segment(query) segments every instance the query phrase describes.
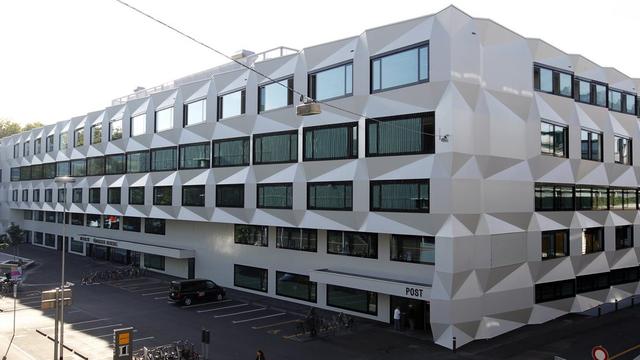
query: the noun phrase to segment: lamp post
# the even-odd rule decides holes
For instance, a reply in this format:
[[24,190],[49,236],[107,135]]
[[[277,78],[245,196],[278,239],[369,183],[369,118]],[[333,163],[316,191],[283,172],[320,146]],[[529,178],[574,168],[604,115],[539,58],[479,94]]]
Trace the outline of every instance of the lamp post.
[[[64,342],[64,305],[65,273],[65,264],[66,242],[67,234],[66,213],[68,196],[67,185],[75,182],[74,178],[66,176],[55,177],[55,183],[63,186],[64,190],[63,215],[63,232],[62,243],[61,274],[61,298],[59,310],[60,333],[59,342],[55,341],[54,360],[57,360],[58,348],[59,345],[59,359],[63,360]],[[55,327],[58,328],[58,309],[56,306],[56,318]],[[56,332],[55,337],[58,338],[58,333]],[[61,202],[59,198],[57,202]]]

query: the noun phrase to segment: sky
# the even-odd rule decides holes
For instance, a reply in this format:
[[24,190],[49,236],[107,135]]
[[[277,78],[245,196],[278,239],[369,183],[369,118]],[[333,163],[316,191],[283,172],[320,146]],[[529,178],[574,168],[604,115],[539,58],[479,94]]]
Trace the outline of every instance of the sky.
[[[0,118],[7,118],[22,124],[37,121],[48,124],[78,116],[110,106],[111,100],[130,94],[136,86],[150,87],[228,62],[224,58],[174,33],[112,0],[0,0]],[[317,1],[253,0],[232,1],[226,0],[125,0],[229,55],[242,48],[258,52],[282,45],[298,49],[360,34],[366,29],[434,13],[452,4],[474,17],[489,18],[526,37],[540,38],[568,53],[578,53],[603,66],[611,66],[632,77],[640,77],[640,54],[635,42],[637,16],[640,12],[640,0],[622,0],[606,2],[588,0],[576,1],[563,0],[509,1],[488,0],[370,1],[321,0]]]

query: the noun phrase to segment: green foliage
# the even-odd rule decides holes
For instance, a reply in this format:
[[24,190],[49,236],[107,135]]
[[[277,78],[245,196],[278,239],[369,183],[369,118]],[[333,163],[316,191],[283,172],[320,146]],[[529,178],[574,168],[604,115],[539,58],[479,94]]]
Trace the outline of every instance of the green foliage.
[[0,249],[4,249],[15,244],[22,243],[24,240],[24,231],[17,225],[13,223],[7,228],[6,234],[0,235]]
[[26,124],[22,129],[21,131],[27,131],[38,128],[45,126],[40,122],[33,122]]
[[0,138],[2,138],[19,133],[22,131],[21,126],[17,123],[13,121],[6,119],[0,119]]

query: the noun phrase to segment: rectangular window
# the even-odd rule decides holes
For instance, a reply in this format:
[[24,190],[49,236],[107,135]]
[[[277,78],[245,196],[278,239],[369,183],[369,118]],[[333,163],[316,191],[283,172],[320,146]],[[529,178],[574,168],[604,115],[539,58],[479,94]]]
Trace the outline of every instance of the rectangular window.
[[182,186],[182,206],[197,206],[201,207],[205,206],[205,185],[191,185],[187,186]]
[[537,284],[535,286],[535,303],[542,303],[566,298],[575,297],[576,291],[574,278],[569,280],[565,280],[553,282]]
[[13,158],[15,159],[19,157],[19,143],[15,143],[13,147]]
[[[32,179],[32,167],[30,166],[24,166],[20,167],[20,179],[21,181],[30,180]],[[36,166],[37,169],[40,169],[40,171],[36,173],[37,177],[40,178],[41,176],[41,166]]]
[[173,171],[177,170],[177,147],[166,147],[168,148],[151,149],[151,171]]
[[91,134],[90,143],[92,144],[96,144],[101,143],[102,139],[102,124],[96,124],[92,126],[91,126],[90,130]]
[[79,128],[74,131],[74,147],[79,147],[84,145],[84,128],[82,127],[83,128]]
[[244,208],[244,184],[234,184],[232,185],[216,185],[216,207],[227,207]]
[[429,179],[419,180],[404,180],[370,181],[370,211],[387,211],[410,212],[429,212]]
[[72,190],[72,202],[77,204],[82,203],[83,193],[83,189],[81,188],[76,188]]
[[68,148],[68,133],[63,133],[59,134],[59,150],[63,150]]
[[164,109],[155,111],[155,133],[159,132],[172,129],[174,125],[174,107]]
[[121,188],[119,187],[112,187],[107,189],[107,203],[110,204],[117,204],[117,205],[121,204]]
[[582,293],[605,289],[607,289],[610,287],[609,282],[609,272],[601,273],[580,276],[576,276],[576,293]]
[[575,187],[575,201],[577,210],[609,210],[608,190],[607,188],[594,186],[579,186],[581,185]]
[[87,158],[87,176],[99,176],[104,175],[105,169],[105,158],[101,156],[99,157],[95,157]]
[[153,189],[153,205],[172,205],[172,186],[155,186]]
[[205,143],[182,145],[179,146],[179,152],[180,157],[179,168],[182,169],[195,169],[210,168],[210,143],[207,142]]
[[48,152],[52,152],[54,149],[54,135],[48,135],[46,138],[46,151]]
[[144,258],[144,267],[162,271],[166,270],[165,269],[165,256],[157,255],[146,253],[145,252],[143,256]]
[[538,64],[534,64],[534,90],[569,97],[574,97],[573,86],[573,74],[555,69],[546,68]]
[[393,234],[391,240],[391,255],[390,259],[393,261],[427,264],[435,264],[435,237],[430,236],[397,235]]
[[592,88],[591,83],[592,82],[576,78],[574,83],[575,89],[576,87],[575,100],[584,103],[592,103]]
[[323,70],[317,71],[308,75],[308,93],[310,98],[320,101],[324,101],[352,95],[353,89],[353,65],[351,61],[349,63],[340,65]]
[[120,226],[120,218],[119,216],[109,215],[104,215],[103,218],[103,228],[106,229],[119,230]]
[[253,164],[259,164],[286,163],[298,161],[298,130],[284,132],[261,134],[254,134],[253,138],[254,144],[254,151]]
[[17,202],[18,200],[18,191],[19,190],[15,189],[13,190],[12,191],[12,201]]
[[131,187],[128,189],[129,193],[129,204],[132,205],[144,205],[145,195],[145,188],[143,187]]
[[278,184],[257,184],[257,207],[259,208],[292,209],[292,183],[280,183]]
[[638,281],[640,277],[640,268],[636,267],[632,267],[628,268],[614,269],[609,272],[609,285],[616,285],[634,282]]
[[435,117],[433,112],[430,113],[414,114],[372,119],[367,119],[366,136],[366,156],[382,156],[435,153],[435,132]]
[[576,101],[602,107],[607,107],[607,84],[599,83],[592,80],[584,79],[580,79],[576,78],[574,82],[575,98]]
[[32,195],[32,201],[35,202],[40,202],[40,190],[38,189],[34,189]]
[[23,213],[23,220],[33,220],[33,211],[31,210],[24,210]]
[[56,162],[56,176],[69,176],[71,175],[70,168],[70,163],[71,162],[67,161]]
[[23,202],[27,202],[28,201],[28,197],[29,191],[28,189],[23,189],[22,192],[22,196],[21,198]]
[[541,121],[541,153],[544,155],[548,155],[567,158],[569,154],[568,149],[568,127]]
[[636,189],[632,188],[609,188],[609,209],[614,210],[633,210],[637,209],[637,193]]
[[633,225],[627,225],[623,226],[615,226],[615,232],[616,250],[631,248],[634,246],[633,229]]
[[19,167],[12,167],[10,171],[10,181],[14,182],[15,181],[20,181],[21,179],[21,168]]
[[84,226],[84,214],[80,213],[72,213],[71,216],[71,224],[74,225],[80,226]]
[[267,269],[253,267],[234,264],[234,286],[264,292],[266,293],[268,290],[268,273]]
[[71,176],[76,177],[84,177],[86,174],[86,159],[79,159],[77,160],[71,160],[70,163],[70,168]]
[[268,247],[268,226],[248,225],[238,224],[234,224],[234,243],[239,244]]
[[264,85],[258,86],[258,113],[274,109],[276,109],[293,105],[293,77],[279,81]]
[[276,274],[276,295],[307,301],[315,303],[317,300],[317,283],[310,280],[309,276],[277,271]]
[[43,233],[41,232],[34,232],[34,244],[42,245],[43,243]]
[[146,150],[142,151],[127,153],[126,156],[127,173],[132,173],[149,172],[150,168],[150,152]]
[[276,248],[315,252],[317,251],[317,230],[315,229],[292,228],[286,227],[276,227]]
[[249,137],[243,137],[243,138],[216,140],[213,141],[213,167],[240,166],[244,166],[249,165],[250,150]]
[[636,95],[634,94],[625,94],[624,108],[624,112],[628,114],[635,115],[636,113]]
[[218,96],[217,100],[218,104],[218,120],[240,115],[245,113],[245,100],[246,102],[245,89],[241,90],[230,93],[224,95]]
[[607,107],[607,98],[608,86],[605,84],[595,84],[594,88],[595,90],[595,98],[594,105],[605,107]]
[[45,221],[48,222],[55,223],[56,221],[56,213],[52,211],[46,211],[45,214]]
[[150,218],[146,218],[145,221],[145,233],[161,235],[165,235],[166,227],[166,222],[164,219]]
[[45,202],[51,203],[52,201],[53,203],[53,199],[52,195],[53,193],[52,189],[45,189]]
[[314,127],[310,127],[304,128],[303,133],[304,145],[303,147],[304,161],[319,160],[328,160],[358,158],[358,127],[357,123],[350,123],[348,124],[329,125]]
[[[37,221],[44,221],[44,211],[35,211],[35,215],[34,219]],[[17,189],[16,191],[16,198],[17,196]],[[17,201],[17,198],[16,199]]]
[[70,252],[73,252],[83,254],[84,252],[84,242],[75,240],[72,238],[70,241]]
[[307,183],[307,209],[314,210],[339,210],[352,211],[352,182],[319,182],[317,183]]
[[619,136],[614,136],[614,161],[617,163],[627,165],[632,165],[632,143],[631,139]]
[[29,156],[30,152],[30,141],[25,141],[23,145],[23,156]]
[[126,217],[123,217],[123,231],[140,232],[141,230],[141,218],[135,217],[129,217],[125,216]]
[[64,188],[60,188],[59,190],[58,188],[57,199],[59,203],[65,203],[66,201],[66,189]]
[[101,224],[101,216],[97,214],[86,214],[86,225],[87,227],[100,228]]
[[391,54],[385,54],[372,58],[370,66],[371,76],[371,93],[382,91],[429,81],[429,44],[422,44],[410,49],[398,51]]
[[55,234],[51,234],[47,233],[46,235],[45,233],[44,246],[56,249],[56,238]]
[[121,139],[123,135],[123,132],[122,119],[116,119],[118,120],[113,120],[109,122],[109,140],[111,141],[119,139]]
[[100,188],[90,188],[89,191],[89,203],[94,204],[99,204],[100,202]]
[[593,228],[587,228],[582,230],[582,255],[587,254],[604,251],[604,228],[600,227]]
[[603,146],[602,137],[602,133],[599,133],[583,129],[581,132],[581,158],[587,160],[602,161],[602,144]]
[[372,315],[377,315],[377,293],[363,290],[328,284],[326,285],[327,297],[327,305],[334,307]]
[[376,233],[353,232],[333,231],[329,230],[327,233],[327,253],[331,254],[351,256],[378,259],[378,238]]
[[569,229],[562,229],[564,230],[543,231],[541,235],[541,254],[542,260],[546,260],[561,257],[569,256]]
[[105,174],[110,175],[117,174],[121,174],[125,173],[125,154],[115,154],[113,155],[109,155],[105,156]]
[[608,97],[609,109],[615,111],[622,112],[623,106],[622,102],[623,100],[622,93],[619,91],[615,91],[617,90],[610,89],[608,94],[610,95]]
[[54,179],[56,176],[56,163],[52,162],[50,163],[46,163],[42,165],[43,173],[42,175],[44,179]]
[[40,138],[36,138],[34,141],[34,155],[36,154],[40,154],[41,152],[41,145],[42,139]]
[[610,110],[635,115],[637,111],[636,106],[636,94],[631,93],[627,93],[619,90],[609,89],[608,94],[608,102]]
[[133,116],[130,119],[130,137],[142,135],[146,133],[146,112],[145,114],[141,114]]
[[195,101],[184,105],[184,126],[187,126],[202,123],[206,121],[206,98],[201,100]]

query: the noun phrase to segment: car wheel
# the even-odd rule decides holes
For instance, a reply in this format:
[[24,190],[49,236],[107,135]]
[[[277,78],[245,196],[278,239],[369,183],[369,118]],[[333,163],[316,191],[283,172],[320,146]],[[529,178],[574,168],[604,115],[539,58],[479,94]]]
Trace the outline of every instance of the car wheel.
[[223,300],[223,296],[220,292],[217,296],[217,300],[219,301]]
[[186,306],[190,306],[192,303],[192,299],[189,297],[188,297],[184,299],[184,305]]

